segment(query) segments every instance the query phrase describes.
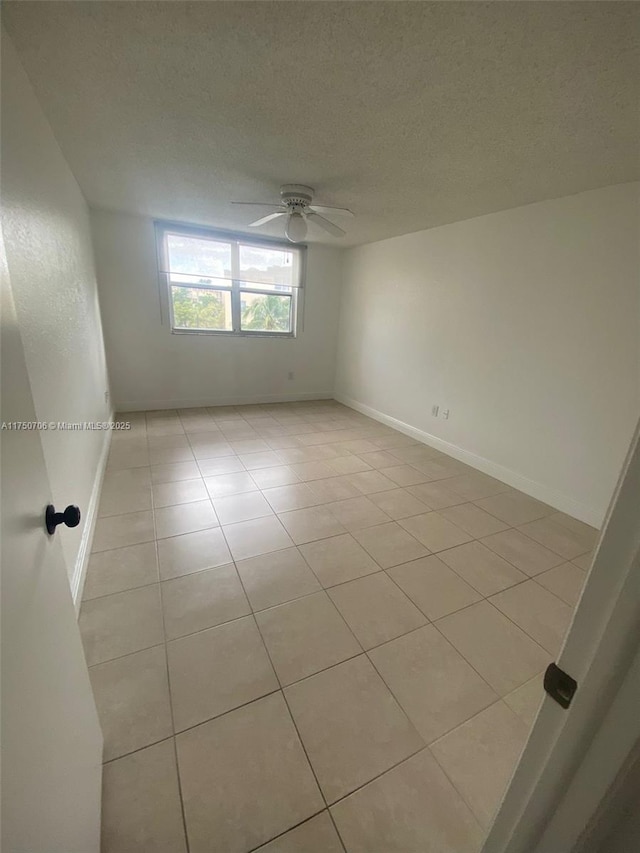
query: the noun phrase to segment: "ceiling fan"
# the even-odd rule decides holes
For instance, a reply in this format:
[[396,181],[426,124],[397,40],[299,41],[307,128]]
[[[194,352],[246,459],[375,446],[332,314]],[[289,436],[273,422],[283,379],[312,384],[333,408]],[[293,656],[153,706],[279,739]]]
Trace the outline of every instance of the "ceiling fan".
[[298,242],[303,241],[307,233],[307,222],[313,222],[331,235],[339,237],[343,236],[346,232],[321,214],[325,213],[353,217],[353,213],[347,209],[323,206],[312,203],[314,192],[313,188],[304,185],[288,184],[280,187],[281,202],[277,203],[247,202],[237,201],[232,203],[275,208],[275,212],[270,213],[250,223],[248,227],[259,227],[271,221],[281,217],[287,217],[285,228],[285,236],[292,242]]

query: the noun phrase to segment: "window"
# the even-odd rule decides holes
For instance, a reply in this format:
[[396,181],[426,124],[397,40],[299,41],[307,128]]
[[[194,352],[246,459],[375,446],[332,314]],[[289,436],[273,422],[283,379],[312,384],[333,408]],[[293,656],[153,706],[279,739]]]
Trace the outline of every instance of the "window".
[[177,333],[210,333],[232,335],[265,335],[287,337],[295,337],[298,292],[302,285],[303,247],[267,240],[257,240],[215,231],[158,223],[158,236],[160,276],[167,296],[171,330]]

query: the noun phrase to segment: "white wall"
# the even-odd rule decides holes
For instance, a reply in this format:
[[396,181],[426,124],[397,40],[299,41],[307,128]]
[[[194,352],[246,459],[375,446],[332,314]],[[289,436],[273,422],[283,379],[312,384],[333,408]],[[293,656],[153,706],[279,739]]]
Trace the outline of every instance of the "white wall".
[[[168,325],[161,325],[154,225],[151,219],[103,211],[92,211],[92,223],[107,355],[115,405],[120,411],[331,397],[333,391],[341,277],[341,251],[323,246],[311,246],[308,251],[303,326],[296,339],[253,338],[171,334]],[[294,380],[288,380],[288,371],[294,371]]]
[[[110,408],[104,397],[108,384],[87,205],[58,147],[10,41],[3,30],[2,43],[2,226],[10,275],[38,421],[108,421]],[[54,504],[58,510],[73,502],[80,507],[84,517],[79,527],[58,529],[73,593],[77,594],[90,528],[89,511],[105,446],[105,432],[67,432],[48,430],[41,435]],[[34,507],[34,514],[43,511],[48,495],[43,495],[43,507]]]
[[[420,431],[421,437],[511,484],[593,524],[601,521],[640,411],[640,307],[638,239],[638,184],[625,184],[497,213],[352,249],[345,260],[336,385],[337,398],[380,412]],[[449,420],[431,417],[432,404],[451,409]]]
[[585,829],[572,853],[629,853],[640,849],[640,812],[638,808],[638,798],[640,790],[640,744],[636,744],[635,753],[628,758]]

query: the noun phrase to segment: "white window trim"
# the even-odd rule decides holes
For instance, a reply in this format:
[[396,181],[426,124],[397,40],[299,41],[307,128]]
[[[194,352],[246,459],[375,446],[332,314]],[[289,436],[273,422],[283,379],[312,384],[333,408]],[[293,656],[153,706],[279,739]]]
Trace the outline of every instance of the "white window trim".
[[[155,221],[161,323],[168,326],[169,332],[176,335],[211,335],[230,338],[245,337],[250,338],[295,339],[303,327],[304,305],[304,286],[306,282],[306,244],[295,244],[274,238],[255,237],[246,234],[168,221]],[[227,330],[175,328],[172,302],[165,237],[172,233],[217,240],[230,243],[232,247],[232,276],[230,288],[198,283],[197,288],[231,292],[233,330]],[[274,292],[251,287],[240,287],[238,264],[239,244],[251,246],[273,248],[285,248],[296,253],[299,266],[299,286],[293,287],[291,294],[281,293],[276,295],[287,296],[291,299],[291,332],[248,330],[240,329],[241,308],[240,295],[244,292],[268,295]]]

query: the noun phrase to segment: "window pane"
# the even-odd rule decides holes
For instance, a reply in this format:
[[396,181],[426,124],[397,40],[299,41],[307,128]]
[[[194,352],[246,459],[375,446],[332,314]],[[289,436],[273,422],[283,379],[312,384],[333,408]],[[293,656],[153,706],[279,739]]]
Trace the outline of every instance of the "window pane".
[[[167,234],[167,244],[169,271],[173,274],[182,274],[192,276],[197,276],[205,280],[210,278],[219,279],[231,279],[231,245],[227,243],[175,234]],[[172,275],[172,280],[181,280],[181,275]]]
[[277,332],[291,332],[291,308],[292,300],[290,296],[276,295],[265,295],[241,292],[241,329],[248,331]]
[[250,284],[268,285],[265,289],[289,292],[292,286],[297,284],[294,280],[294,268],[298,266],[294,262],[294,252],[288,250],[244,245],[240,244],[239,249],[239,258],[240,278]]
[[292,288],[288,286],[280,284],[270,284],[254,281],[240,280],[240,287],[242,289],[264,291],[276,293],[283,293],[288,294],[292,293]]
[[180,287],[172,286],[171,291],[172,295],[174,319],[174,329],[193,329],[227,331],[232,331],[231,293],[229,292],[198,288]]

